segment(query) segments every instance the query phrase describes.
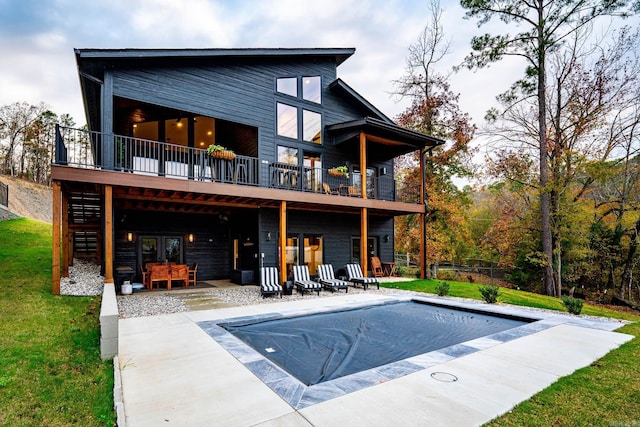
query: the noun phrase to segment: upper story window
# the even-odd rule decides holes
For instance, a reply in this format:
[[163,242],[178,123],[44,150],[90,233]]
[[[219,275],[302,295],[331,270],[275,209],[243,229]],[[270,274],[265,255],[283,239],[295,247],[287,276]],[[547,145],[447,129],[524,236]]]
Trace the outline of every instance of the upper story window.
[[278,78],[276,81],[276,88],[278,92],[295,97],[299,96],[298,95],[297,84],[297,77],[290,77],[286,78]]
[[277,103],[277,133],[278,135],[296,139],[298,138],[298,125],[297,108],[292,106],[281,103]]
[[[306,76],[300,78],[301,94],[302,99],[319,104],[321,104],[321,76]],[[298,98],[299,96],[299,85],[298,87],[299,79],[296,77],[276,78],[276,92]]]
[[321,81],[319,76],[312,77],[302,77],[302,93],[303,99],[320,104],[321,102]]

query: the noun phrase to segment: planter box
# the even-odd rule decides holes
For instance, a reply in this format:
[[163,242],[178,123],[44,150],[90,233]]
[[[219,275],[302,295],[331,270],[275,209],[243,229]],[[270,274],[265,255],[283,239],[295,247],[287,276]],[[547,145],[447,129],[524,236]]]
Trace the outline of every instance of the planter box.
[[253,270],[233,270],[231,276],[231,282],[240,285],[251,285],[255,284],[255,276]]

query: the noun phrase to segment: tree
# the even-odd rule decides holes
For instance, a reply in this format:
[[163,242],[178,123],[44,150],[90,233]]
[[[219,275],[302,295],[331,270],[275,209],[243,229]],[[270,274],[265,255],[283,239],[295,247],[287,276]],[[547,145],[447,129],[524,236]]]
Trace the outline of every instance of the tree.
[[[435,70],[450,51],[441,22],[442,12],[437,1],[433,0],[429,5],[431,19],[409,50],[405,76],[396,81],[395,95],[411,98],[411,105],[396,118],[397,123],[410,129],[446,140],[448,144],[433,149],[426,160],[427,170],[426,184],[428,213],[427,234],[429,241],[427,256],[433,262],[454,257],[469,239],[465,222],[464,207],[471,203],[467,193],[459,190],[452,183],[452,176],[470,175],[470,156],[469,143],[473,136],[475,129],[468,115],[461,111],[458,104],[459,95],[450,90],[448,76]],[[421,153],[413,153],[396,163],[396,172],[402,182],[401,187],[419,189],[422,178],[418,167]],[[416,250],[414,242],[419,241],[418,231],[420,225],[415,217],[408,216],[395,221],[399,238],[398,247]]]
[[[4,141],[2,153],[3,157],[2,162],[2,173],[13,175],[24,172],[24,154],[22,145],[28,128],[38,119],[43,112],[47,110],[46,104],[42,103],[37,106],[31,105],[26,102],[17,102],[0,107],[0,141]],[[16,160],[20,160],[19,164],[20,169],[16,171]]]
[[548,154],[553,150],[551,138],[547,125],[547,97],[548,93],[547,72],[549,54],[561,48],[567,38],[599,17],[608,14],[628,15],[631,11],[628,1],[604,0],[551,0],[547,1],[493,0],[461,0],[461,6],[467,10],[467,18],[478,18],[481,26],[496,16],[506,24],[515,24],[524,30],[513,35],[509,34],[494,35],[486,34],[472,38],[472,53],[465,59],[465,65],[471,69],[483,67],[500,60],[505,56],[523,57],[527,64],[525,76],[514,84],[509,92],[503,95],[503,100],[514,102],[532,97],[536,102],[535,114],[537,119],[536,140],[538,149],[540,222],[544,275],[544,286],[546,294],[560,296],[559,283],[554,282],[553,255],[553,242],[551,216],[551,198]]

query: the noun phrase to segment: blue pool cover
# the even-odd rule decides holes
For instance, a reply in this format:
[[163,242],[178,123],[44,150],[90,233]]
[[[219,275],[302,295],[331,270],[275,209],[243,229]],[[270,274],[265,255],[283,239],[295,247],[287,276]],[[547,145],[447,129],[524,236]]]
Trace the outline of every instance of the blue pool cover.
[[526,320],[500,317],[480,313],[463,311],[412,301],[362,307],[356,309],[265,321],[247,324],[228,323],[220,325],[306,385],[312,385],[450,346],[526,324]]

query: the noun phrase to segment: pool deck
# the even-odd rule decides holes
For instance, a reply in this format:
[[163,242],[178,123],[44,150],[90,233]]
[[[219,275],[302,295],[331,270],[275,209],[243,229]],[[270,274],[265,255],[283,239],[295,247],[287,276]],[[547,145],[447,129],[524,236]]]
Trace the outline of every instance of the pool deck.
[[420,369],[392,379],[382,379],[377,383],[316,403],[296,407],[273,390],[203,329],[198,323],[238,317],[320,310],[389,299],[382,295],[360,294],[228,308],[126,319],[119,322],[119,352],[116,369],[119,368],[125,420],[128,427],[167,425],[174,426],[203,426],[214,425],[237,426],[382,426],[393,425],[478,426],[508,411],[515,405],[547,387],[558,379],[586,366],[634,337],[613,331],[625,323],[501,305],[491,306],[487,304],[433,297],[423,299],[464,307],[496,310],[504,313],[539,319],[527,333],[504,340],[481,339],[466,343],[474,352],[464,352],[459,356],[443,353],[424,358]]

